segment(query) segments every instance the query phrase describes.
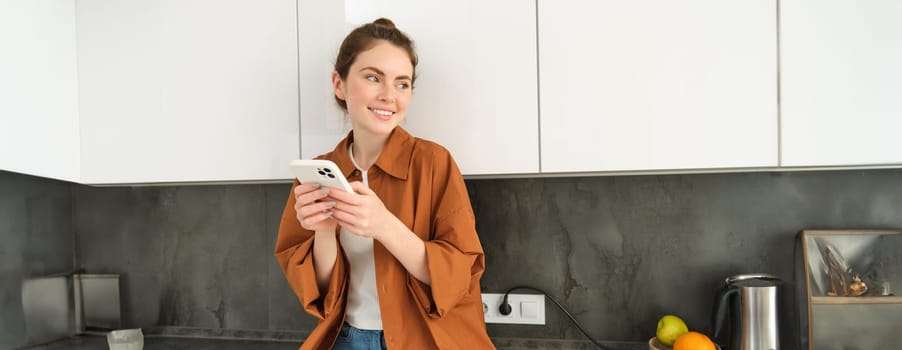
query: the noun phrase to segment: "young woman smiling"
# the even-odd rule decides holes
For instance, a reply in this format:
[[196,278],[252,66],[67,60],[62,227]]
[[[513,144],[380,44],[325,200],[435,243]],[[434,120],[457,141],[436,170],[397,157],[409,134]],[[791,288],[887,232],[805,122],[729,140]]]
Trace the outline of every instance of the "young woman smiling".
[[337,57],[332,82],[336,102],[350,117],[352,130],[332,151],[316,158],[334,161],[351,183],[355,194],[295,181],[281,220],[275,255],[305,311],[319,319],[318,324],[302,345],[304,349],[495,349],[485,330],[479,282],[484,270],[484,254],[475,229],[474,217],[462,175],[448,151],[436,143],[414,137],[398,125],[406,117],[416,76],[417,57],[411,40],[388,19],[381,18],[355,29],[344,39]]

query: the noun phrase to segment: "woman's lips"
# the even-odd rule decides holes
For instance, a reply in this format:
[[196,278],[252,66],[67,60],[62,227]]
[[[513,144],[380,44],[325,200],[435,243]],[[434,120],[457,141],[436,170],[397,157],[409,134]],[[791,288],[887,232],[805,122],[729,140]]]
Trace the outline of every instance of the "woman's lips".
[[391,111],[383,109],[373,108],[369,108],[369,109],[373,114],[377,118],[385,121],[390,120],[395,113]]

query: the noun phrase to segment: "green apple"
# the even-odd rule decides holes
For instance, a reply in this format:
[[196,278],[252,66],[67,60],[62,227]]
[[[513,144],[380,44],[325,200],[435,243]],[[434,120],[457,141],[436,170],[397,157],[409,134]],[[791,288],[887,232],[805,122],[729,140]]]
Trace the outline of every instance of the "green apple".
[[681,335],[689,331],[685,322],[677,316],[671,315],[665,315],[659,319],[657,325],[656,336],[659,342],[667,346],[672,346],[676,339]]

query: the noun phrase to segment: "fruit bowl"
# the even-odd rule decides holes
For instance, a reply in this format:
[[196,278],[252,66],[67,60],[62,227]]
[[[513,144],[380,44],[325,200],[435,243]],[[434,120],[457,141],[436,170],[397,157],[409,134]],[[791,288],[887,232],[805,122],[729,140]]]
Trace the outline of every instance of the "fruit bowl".
[[[672,347],[664,345],[657,340],[657,337],[653,337],[648,341],[649,346],[649,350],[672,350]],[[720,346],[716,344],[715,343],[715,347],[717,350],[721,350]]]
[[673,348],[672,347],[664,345],[657,340],[657,337],[652,337],[649,341],[649,350],[670,350]]

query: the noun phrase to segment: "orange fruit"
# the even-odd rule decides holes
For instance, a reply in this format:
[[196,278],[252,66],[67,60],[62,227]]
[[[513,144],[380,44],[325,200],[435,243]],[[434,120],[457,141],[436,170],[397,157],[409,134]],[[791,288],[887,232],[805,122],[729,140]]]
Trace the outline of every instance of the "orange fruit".
[[673,344],[673,350],[716,350],[715,344],[705,335],[701,333],[693,331],[689,331],[679,336]]

